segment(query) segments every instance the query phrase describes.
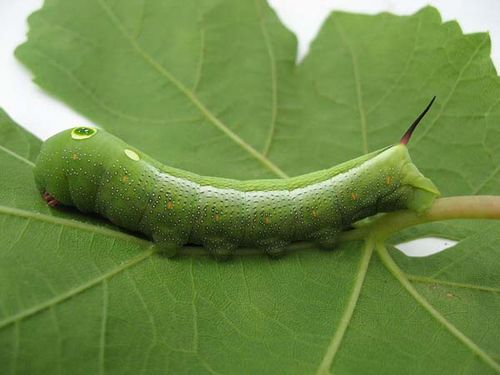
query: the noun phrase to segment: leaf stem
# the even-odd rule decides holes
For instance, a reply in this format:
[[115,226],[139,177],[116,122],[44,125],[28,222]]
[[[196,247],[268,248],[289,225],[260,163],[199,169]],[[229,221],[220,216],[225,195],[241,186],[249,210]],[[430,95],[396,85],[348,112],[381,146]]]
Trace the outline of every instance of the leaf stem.
[[418,213],[407,210],[394,212],[385,214],[369,223],[351,231],[345,233],[342,237],[342,241],[356,240],[367,236],[368,233],[372,234],[378,240],[383,240],[395,233],[409,227],[425,223],[444,220],[459,219],[493,219],[500,220],[500,196],[486,196],[460,196],[437,199],[429,210],[422,213]]

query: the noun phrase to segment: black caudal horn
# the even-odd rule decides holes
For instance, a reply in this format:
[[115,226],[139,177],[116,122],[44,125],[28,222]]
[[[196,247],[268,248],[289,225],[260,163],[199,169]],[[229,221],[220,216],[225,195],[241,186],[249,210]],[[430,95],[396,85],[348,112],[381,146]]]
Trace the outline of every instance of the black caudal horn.
[[404,134],[400,140],[400,144],[407,145],[414,131],[419,123],[425,115],[427,113],[434,102],[436,98],[436,96],[434,96],[429,103],[426,108],[422,111]]

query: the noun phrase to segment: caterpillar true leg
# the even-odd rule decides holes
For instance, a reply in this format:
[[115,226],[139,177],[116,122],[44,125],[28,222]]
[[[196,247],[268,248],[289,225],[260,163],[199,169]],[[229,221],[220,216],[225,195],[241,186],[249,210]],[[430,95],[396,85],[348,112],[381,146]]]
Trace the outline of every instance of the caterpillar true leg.
[[54,207],[58,206],[60,202],[49,194],[50,193],[45,192],[43,195],[43,199],[47,202],[49,206]]

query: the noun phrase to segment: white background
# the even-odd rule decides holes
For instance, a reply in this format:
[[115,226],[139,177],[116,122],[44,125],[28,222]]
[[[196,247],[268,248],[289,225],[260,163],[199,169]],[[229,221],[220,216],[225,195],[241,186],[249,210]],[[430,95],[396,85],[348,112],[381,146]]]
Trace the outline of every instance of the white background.
[[[24,41],[27,30],[26,20],[29,14],[41,7],[43,0],[0,0],[0,106],[17,122],[39,137],[45,139],[59,131],[77,125],[90,124],[89,121],[57,100],[47,95],[32,82],[30,72],[13,57],[14,48]],[[465,33],[489,31],[492,42],[492,57],[498,71],[500,71],[500,0],[435,0],[431,1],[411,0],[350,0],[270,0],[278,15],[287,27],[297,34],[299,42],[299,59],[303,57],[324,20],[332,10],[340,10],[371,14],[387,11],[397,14],[410,14],[424,6],[430,4],[438,8],[444,21],[457,19]],[[432,241],[413,246],[403,246],[402,250],[411,255],[422,255],[432,253],[451,245],[453,241]]]

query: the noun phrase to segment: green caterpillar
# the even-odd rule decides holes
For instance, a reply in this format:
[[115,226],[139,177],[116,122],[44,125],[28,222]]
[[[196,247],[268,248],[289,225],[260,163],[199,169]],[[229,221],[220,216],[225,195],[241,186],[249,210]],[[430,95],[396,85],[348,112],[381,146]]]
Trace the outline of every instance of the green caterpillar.
[[167,256],[174,256],[183,245],[190,243],[203,245],[215,256],[221,258],[228,257],[236,247],[259,247],[271,255],[280,255],[289,243],[301,240],[312,241],[324,247],[333,247],[341,231],[348,229],[354,222],[381,212],[408,209],[420,212],[428,208],[439,194],[434,184],[420,173],[411,160],[406,147],[413,131],[434,102],[434,97],[407,131],[399,143],[365,155],[328,169],[286,179],[251,180],[245,181],[201,176],[162,164],[103,130],[89,127],[79,127],[58,133],[44,143],[34,170],[36,183],[45,200],[52,206],[59,204],[76,207],[79,211],[97,213],[121,227],[142,233],[154,241]]

